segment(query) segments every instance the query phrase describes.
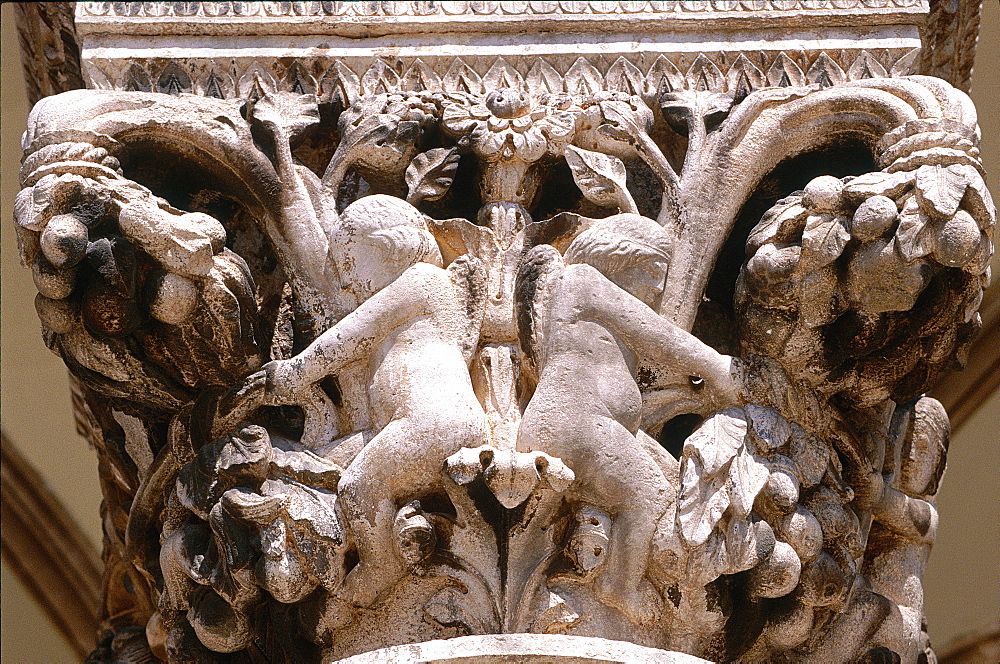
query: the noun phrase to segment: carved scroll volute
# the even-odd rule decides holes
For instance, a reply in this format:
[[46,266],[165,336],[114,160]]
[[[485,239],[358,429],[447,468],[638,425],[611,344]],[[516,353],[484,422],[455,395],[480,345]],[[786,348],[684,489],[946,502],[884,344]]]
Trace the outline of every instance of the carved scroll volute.
[[32,112],[24,139],[24,149],[31,153],[43,145],[61,140],[62,133],[71,141],[73,132],[79,130],[109,137],[122,143],[126,155],[153,149],[165,150],[178,162],[186,161],[213,174],[228,188],[228,193],[241,202],[268,237],[302,305],[309,310],[311,316],[328,323],[342,316],[345,308],[335,299],[339,288],[339,276],[329,255],[329,212],[322,200],[316,201],[317,191],[300,194],[299,208],[305,207],[312,218],[309,223],[288,216],[288,189],[294,190],[294,174],[279,173],[255,143],[250,126],[243,117],[240,100],[219,100],[206,97],[181,97],[122,92],[73,91],[41,101]]
[[[963,124],[974,131],[975,115],[963,93],[933,84],[920,77],[897,79],[872,79],[816,90],[805,88],[775,88],[755,91],[738,104],[716,132],[709,134],[703,148],[706,155],[700,161],[703,170],[685,174],[682,190],[682,207],[685,217],[665,291],[669,295],[661,308],[664,315],[683,327],[690,329],[710,274],[711,257],[717,254],[740,209],[760,180],[782,161],[819,146],[832,135],[847,134],[871,143],[881,138],[887,132],[917,118],[948,120]],[[838,108],[850,109],[850,113],[834,112]]]

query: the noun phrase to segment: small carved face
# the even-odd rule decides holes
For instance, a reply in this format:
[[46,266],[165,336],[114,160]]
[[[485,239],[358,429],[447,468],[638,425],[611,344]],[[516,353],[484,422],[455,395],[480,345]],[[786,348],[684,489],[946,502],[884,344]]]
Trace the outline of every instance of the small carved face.
[[652,308],[656,308],[663,293],[669,262],[663,259],[648,257],[643,260],[634,262],[607,276],[618,286]]
[[521,117],[527,114],[530,109],[530,100],[526,94],[507,88],[490,92],[485,101],[487,107],[497,118],[510,119]]
[[345,265],[349,266],[345,288],[354,295],[359,305],[393,281],[416,261],[410,260],[397,260],[389,256],[388,247],[376,237],[361,235],[355,237],[345,248]]

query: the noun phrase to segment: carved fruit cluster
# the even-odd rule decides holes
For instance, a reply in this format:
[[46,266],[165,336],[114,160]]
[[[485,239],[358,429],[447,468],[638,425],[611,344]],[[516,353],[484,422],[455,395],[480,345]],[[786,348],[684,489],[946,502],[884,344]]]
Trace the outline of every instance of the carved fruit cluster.
[[[136,380],[148,383],[150,398],[168,412],[188,399],[185,390],[204,383],[227,383],[256,367],[260,360],[251,321],[257,310],[247,263],[225,247],[227,233],[220,222],[204,213],[179,211],[140,185],[122,177],[118,162],[101,143],[114,150],[117,144],[106,136],[92,136],[92,142],[51,143],[30,149],[20,172],[24,186],[15,200],[15,223],[22,262],[31,269],[38,292],[35,303],[49,345],[70,364],[95,376],[98,387],[105,386],[107,396],[120,397],[131,390],[115,387]],[[217,358],[217,363],[203,363],[186,371],[172,358],[195,350]],[[142,368],[143,360],[127,342],[135,337],[145,354],[160,366],[166,376],[159,381]],[[210,332],[205,323],[218,320],[226,322]]]
[[[791,377],[841,393],[860,405],[873,404],[891,396],[900,403],[922,392],[938,372],[961,360],[963,348],[980,324],[976,310],[990,278],[991,235],[996,216],[967,127],[941,120],[942,128],[920,119],[892,131],[883,142],[882,157],[886,170],[840,179],[824,175],[811,181],[805,189],[777,202],[752,231],[747,242],[748,261],[741,274],[736,297],[743,319],[742,341],[745,351],[779,359]],[[940,307],[934,319],[909,316],[918,303]],[[898,353],[900,360],[887,367],[883,354]]]

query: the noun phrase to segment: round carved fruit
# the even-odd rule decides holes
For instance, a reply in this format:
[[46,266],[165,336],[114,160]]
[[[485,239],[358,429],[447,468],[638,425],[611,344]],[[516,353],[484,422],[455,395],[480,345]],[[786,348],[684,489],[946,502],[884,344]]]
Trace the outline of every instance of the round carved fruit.
[[50,299],[39,293],[35,298],[35,309],[43,326],[53,332],[62,334],[69,332],[77,325],[78,315],[75,303],[66,299],[58,300]]
[[819,212],[832,212],[840,206],[844,184],[840,179],[830,176],[820,176],[810,181],[803,190],[803,204],[812,209]]
[[199,212],[184,213],[181,218],[183,221],[197,225],[210,239],[213,253],[218,253],[224,248],[227,238],[226,230],[218,220],[207,214]]
[[111,337],[118,337],[126,335],[135,330],[141,322],[141,313],[135,301],[131,299],[123,297],[101,281],[96,281],[89,285],[84,294],[81,311],[87,327],[94,333]]
[[69,214],[60,214],[51,218],[41,234],[40,243],[42,251],[50,263],[58,268],[72,267],[79,263],[86,255],[88,240],[88,229],[86,225],[74,216]]
[[181,324],[190,317],[197,305],[198,291],[197,284],[191,280],[173,273],[165,273],[155,284],[155,293],[150,306],[150,312],[153,317],[162,322],[175,325]]
[[42,295],[48,298],[57,300],[67,298],[75,288],[76,268],[59,269],[54,266],[45,258],[43,254],[39,252],[32,264],[32,274],[35,286]]
[[822,530],[818,520],[807,510],[800,506],[793,512],[785,516],[779,524],[779,532],[781,539],[787,542],[794,548],[800,559],[805,563],[815,559],[822,552],[823,540]]
[[971,215],[963,210],[958,210],[954,216],[943,224],[936,230],[934,238],[934,256],[940,263],[949,267],[962,267],[969,263],[975,255],[979,245],[981,233],[976,222]]
[[881,236],[891,228],[897,217],[897,210],[895,202],[886,196],[877,195],[869,198],[860,205],[854,214],[851,225],[852,236],[863,241],[870,240]]
[[801,562],[795,550],[786,542],[778,541],[769,557],[749,572],[749,589],[754,596],[765,598],[775,598],[784,596],[794,590],[800,580]]

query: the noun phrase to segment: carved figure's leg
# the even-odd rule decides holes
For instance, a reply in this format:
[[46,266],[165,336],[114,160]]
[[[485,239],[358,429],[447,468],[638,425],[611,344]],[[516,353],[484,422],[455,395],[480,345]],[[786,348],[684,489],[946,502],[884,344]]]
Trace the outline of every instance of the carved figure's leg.
[[463,447],[475,447],[483,443],[483,415],[470,410],[458,417],[427,414],[390,422],[357,456],[346,471],[338,486],[340,504],[354,536],[359,556],[359,564],[347,575],[341,597],[359,606],[369,606],[407,572],[404,562],[396,548],[394,538],[394,523],[399,507],[413,497],[441,486],[445,458]]
[[637,491],[631,496],[634,506],[621,510],[613,520],[608,559],[595,581],[595,591],[601,600],[617,607],[638,623],[647,624],[659,618],[662,611],[662,602],[650,584],[643,582],[649,559],[649,552],[657,521],[662,511],[661,491],[654,489],[650,491]]
[[540,413],[527,413],[519,435],[518,451],[540,450],[561,458],[576,474],[573,491],[580,498],[609,510],[613,516],[608,556],[595,581],[595,592],[602,601],[619,609],[637,623],[646,624],[656,619],[662,611],[662,602],[650,584],[642,582],[648,565],[651,543],[657,523],[666,507],[668,483],[659,466],[641,447],[632,433],[613,418],[601,417],[577,418],[571,422],[557,412]]

